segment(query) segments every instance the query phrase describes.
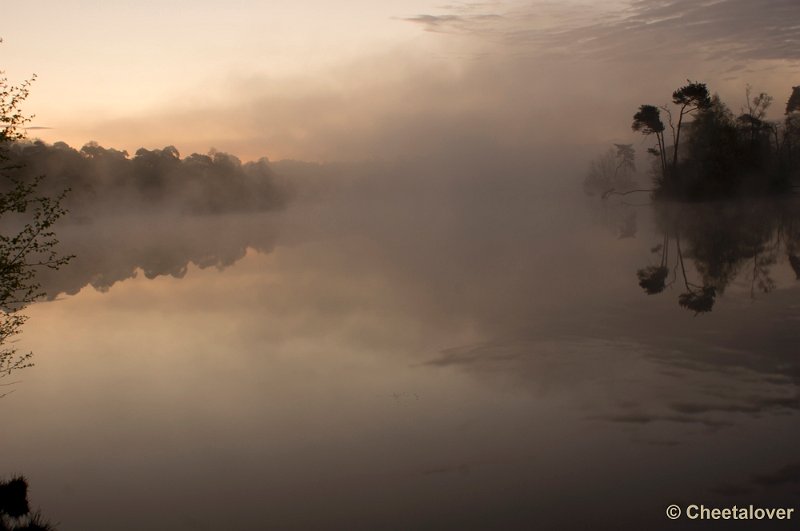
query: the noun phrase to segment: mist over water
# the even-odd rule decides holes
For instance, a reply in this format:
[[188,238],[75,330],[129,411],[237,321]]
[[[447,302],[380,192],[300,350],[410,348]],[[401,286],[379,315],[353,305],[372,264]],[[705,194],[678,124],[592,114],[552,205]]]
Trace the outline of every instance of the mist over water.
[[[789,258],[797,239],[793,205],[784,217],[766,215],[781,210],[767,205],[749,217],[733,211],[726,217],[775,231],[754,240],[752,231],[726,232],[708,222],[708,211],[637,206],[583,196],[581,185],[587,154],[565,148],[572,156],[497,149],[463,155],[321,165],[276,161],[269,170],[292,184],[294,197],[283,209],[254,212],[187,212],[172,208],[99,214],[60,228],[63,251],[77,254],[74,263],[42,280],[55,300],[33,305],[22,344],[36,353],[37,367],[21,374],[17,391],[3,399],[3,469],[19,468],[36,488],[35,502],[65,529],[587,529],[675,529],[663,511],[671,503],[792,505],[797,495],[797,283]],[[698,315],[678,305],[683,279],[650,296],[640,286],[636,270],[659,263],[666,231],[671,246],[668,283],[673,277],[675,233],[681,236],[688,282],[719,288],[713,310]],[[768,264],[771,289],[751,291],[750,261],[773,246],[779,233],[774,260]],[[729,263],[725,286],[707,265]],[[730,234],[722,248],[710,250],[703,235],[710,232],[715,242]]]

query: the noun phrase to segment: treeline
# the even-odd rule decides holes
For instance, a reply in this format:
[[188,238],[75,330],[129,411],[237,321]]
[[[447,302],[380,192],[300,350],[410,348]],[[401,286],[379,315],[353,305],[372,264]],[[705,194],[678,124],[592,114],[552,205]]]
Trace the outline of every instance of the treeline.
[[193,214],[211,214],[238,211],[264,211],[283,207],[292,195],[290,186],[273,171],[267,159],[244,163],[233,155],[213,151],[206,155],[194,154],[182,158],[174,146],[154,150],[138,149],[132,158],[126,152],[90,143],[77,150],[62,142],[50,145],[40,141],[21,141],[12,143],[6,153],[4,164],[14,179],[31,183],[41,179],[39,189],[42,193],[55,196],[68,188],[68,193],[63,203],[75,219],[102,213],[115,213],[128,209],[143,210],[168,209],[175,212]]
[[782,120],[767,120],[767,112],[774,99],[765,93],[753,94],[748,86],[746,106],[736,116],[717,94],[711,95],[704,83],[690,82],[672,93],[672,106],[641,105],[634,116],[632,130],[656,138],[656,145],[648,151],[656,157],[656,196],[693,200],[709,199],[742,195],[782,194],[791,190],[800,176],[800,87],[794,87],[786,106]]

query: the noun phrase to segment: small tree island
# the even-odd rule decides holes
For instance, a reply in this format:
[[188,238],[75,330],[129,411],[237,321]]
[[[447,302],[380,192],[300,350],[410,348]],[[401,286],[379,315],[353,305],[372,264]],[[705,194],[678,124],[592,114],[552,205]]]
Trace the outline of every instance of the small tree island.
[[653,191],[655,198],[696,201],[726,198],[739,195],[756,196],[785,194],[792,191],[800,176],[800,86],[795,86],[788,101],[782,121],[771,121],[766,118],[767,111],[774,99],[765,93],[752,95],[750,87],[746,88],[747,104],[739,116],[735,116],[716,94],[711,95],[705,83],[689,82],[672,93],[672,102],[675,107],[642,104],[633,117],[632,130],[656,139],[656,145],[647,151],[657,159],[654,170],[656,187]]

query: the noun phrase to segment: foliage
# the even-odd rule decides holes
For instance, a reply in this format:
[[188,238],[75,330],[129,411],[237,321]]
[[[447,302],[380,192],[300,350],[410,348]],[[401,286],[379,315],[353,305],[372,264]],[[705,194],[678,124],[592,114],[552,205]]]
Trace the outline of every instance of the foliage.
[[274,172],[266,159],[244,163],[232,155],[212,150],[209,154],[191,154],[182,158],[174,146],[150,150],[141,148],[130,157],[127,152],[101,146],[93,142],[77,150],[60,141],[51,145],[38,141],[19,141],[7,152],[11,162],[22,167],[17,171],[21,180],[32,182],[40,173],[48,176],[42,187],[44,194],[55,195],[67,187],[72,190],[64,203],[74,218],[87,220],[103,214],[117,215],[125,211],[149,212],[160,210],[197,215],[276,210],[285,206],[292,194],[290,184]]
[[662,132],[665,130],[665,126],[660,117],[660,110],[656,107],[652,105],[641,105],[638,112],[634,116],[632,127],[633,131],[641,132],[645,135],[657,134]]
[[800,111],[800,86],[792,86],[792,92],[786,106],[785,113],[786,115],[790,115],[791,113]]
[[698,111],[708,109],[711,105],[711,101],[707,87],[704,83],[692,82],[687,80],[688,84],[674,91],[672,95],[672,100],[674,104],[679,106],[677,126],[673,127],[670,113],[670,125],[673,131],[673,139],[674,143],[672,167],[676,167],[678,160],[680,140],[684,118],[689,115]]
[[691,112],[693,110],[707,108],[711,102],[707,86],[703,83],[687,81],[687,85],[681,87],[672,93],[672,100],[674,104],[682,106],[685,113]]
[[646,136],[655,135],[657,142],[657,147],[647,150],[652,154],[658,156],[661,164],[661,170],[662,174],[667,174],[666,149],[664,135],[665,125],[661,119],[659,107],[645,104],[640,106],[638,111],[633,118],[632,129],[637,132],[640,132]]
[[[660,170],[655,177],[657,187],[656,196],[693,200],[713,199],[741,194],[760,195],[786,193],[795,185],[800,167],[800,87],[794,87],[786,108],[784,123],[768,121],[767,111],[774,99],[764,92],[753,95],[750,86],[746,88],[746,105],[736,117],[717,95],[711,95],[705,84],[691,81],[673,92],[671,101],[678,109],[665,106],[641,105],[635,114],[632,128],[646,136],[655,135],[658,143],[649,151],[659,157]],[[673,143],[671,160],[667,160],[665,153],[667,149],[663,132],[666,128],[659,111],[666,113]]]
[[672,178],[664,181],[662,191],[671,196],[683,196],[687,198],[716,197],[731,195],[738,188],[736,163],[737,155],[737,132],[732,113],[715,95],[711,103],[691,124],[685,157],[679,169],[676,167]]
[[19,334],[26,318],[20,311],[43,294],[36,280],[36,271],[42,268],[56,269],[67,263],[71,257],[59,255],[55,249],[58,242],[52,230],[54,223],[66,213],[60,204],[66,191],[53,197],[38,193],[42,176],[27,182],[20,179],[17,174],[19,166],[9,163],[8,150],[24,138],[22,126],[31,119],[20,112],[20,105],[28,96],[31,80],[17,86],[11,86],[5,77],[0,75],[0,181],[0,218],[2,222],[0,233],[0,378],[7,376],[14,370],[30,366],[30,353],[22,354],[7,345],[13,337]]

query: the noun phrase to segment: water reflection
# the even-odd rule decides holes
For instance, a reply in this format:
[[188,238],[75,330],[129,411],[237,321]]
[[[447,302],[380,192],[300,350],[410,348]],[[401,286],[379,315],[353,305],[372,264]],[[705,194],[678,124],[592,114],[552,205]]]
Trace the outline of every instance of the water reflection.
[[24,477],[20,476],[6,481],[0,481],[0,531],[52,531],[56,529],[44,519],[39,511],[32,511],[29,504],[28,495],[28,482]]
[[235,214],[196,216],[171,215],[163,212],[155,212],[148,215],[131,215],[73,224],[64,224],[59,231],[60,246],[75,256],[72,263],[58,271],[45,270],[38,276],[50,300],[62,294],[74,295],[87,285],[101,292],[108,291],[114,284],[135,277],[140,271],[148,280],[160,276],[185,277],[190,264],[202,269],[212,267],[222,270],[243,258],[248,248],[268,254],[275,244],[280,216],[271,213],[240,215]]
[[658,263],[637,270],[640,287],[649,295],[660,293],[676,283],[682,291],[677,298],[680,306],[697,314],[711,312],[718,296],[722,295],[730,285],[737,281],[747,284],[751,297],[773,291],[778,284],[772,270],[786,265],[792,269],[796,279],[800,279],[800,211],[796,201],[759,201],[742,203],[720,203],[699,205],[659,204],[655,206],[657,226],[663,237],[651,250]]
[[[800,405],[798,293],[790,263],[797,242],[792,207],[763,207],[689,217],[689,211],[583,203],[579,193],[543,194],[522,177],[427,183],[393,175],[297,202],[278,215],[136,218],[71,227],[61,235],[67,249],[84,257],[61,277],[47,280],[56,292],[77,294],[34,306],[25,339],[39,357],[20,391],[7,397],[1,453],[37,485],[36,500],[67,528],[100,529],[110,520],[123,529],[532,529],[676,529],[663,515],[669,503],[794,503],[797,498],[797,416]],[[685,287],[677,252],[678,239],[688,282],[717,289],[715,309],[699,318],[677,309],[670,290]],[[645,261],[668,270],[660,297],[646,297],[632,278]],[[776,259],[766,270],[776,286],[768,296],[751,300],[750,266],[773,252]],[[748,241],[726,251],[718,242],[727,226],[752,216],[752,223],[725,238]],[[649,241],[663,246],[651,254]]]

